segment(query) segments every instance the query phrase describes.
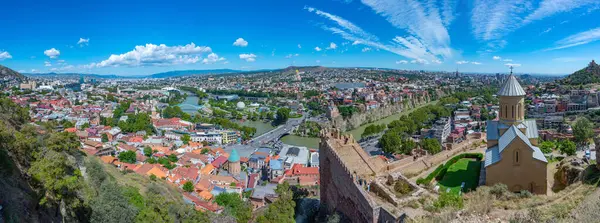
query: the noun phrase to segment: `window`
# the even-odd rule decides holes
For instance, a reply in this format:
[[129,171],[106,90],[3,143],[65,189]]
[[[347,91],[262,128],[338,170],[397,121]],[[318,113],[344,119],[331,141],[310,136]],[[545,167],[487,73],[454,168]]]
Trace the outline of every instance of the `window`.
[[506,104],[504,107],[504,117],[507,118],[508,118],[508,110]]
[[512,110],[512,117],[514,120],[515,116],[515,110],[514,106],[515,105],[511,106]]
[[519,103],[517,106],[517,108],[518,118],[522,118],[521,104]]
[[514,165],[518,165],[520,161],[519,158],[520,158],[519,155],[519,150],[515,150],[514,152],[513,163]]

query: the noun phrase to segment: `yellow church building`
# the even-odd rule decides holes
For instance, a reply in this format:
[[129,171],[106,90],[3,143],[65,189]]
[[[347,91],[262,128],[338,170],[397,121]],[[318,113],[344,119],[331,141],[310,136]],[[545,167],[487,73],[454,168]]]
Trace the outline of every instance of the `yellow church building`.
[[487,122],[487,148],[485,156],[485,184],[491,186],[499,183],[507,185],[509,190],[516,192],[527,190],[536,194],[546,194],[547,190],[547,166],[548,162],[544,155],[538,147],[538,131],[535,120],[525,120],[525,111],[524,96],[527,95],[512,72],[505,82],[501,87],[497,94],[500,102],[499,120],[491,120]]

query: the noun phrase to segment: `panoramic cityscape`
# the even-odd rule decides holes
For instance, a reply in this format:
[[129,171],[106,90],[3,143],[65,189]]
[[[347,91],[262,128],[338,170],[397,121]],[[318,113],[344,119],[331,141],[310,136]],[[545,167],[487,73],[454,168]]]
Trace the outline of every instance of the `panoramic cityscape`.
[[7,2],[7,15],[0,19],[7,34],[0,37],[0,223],[19,222],[300,222],[597,222],[600,217],[600,153],[600,66],[597,61],[600,50],[600,2],[592,0],[488,1],[453,1],[330,0],[314,1],[131,2],[76,3],[72,2]]

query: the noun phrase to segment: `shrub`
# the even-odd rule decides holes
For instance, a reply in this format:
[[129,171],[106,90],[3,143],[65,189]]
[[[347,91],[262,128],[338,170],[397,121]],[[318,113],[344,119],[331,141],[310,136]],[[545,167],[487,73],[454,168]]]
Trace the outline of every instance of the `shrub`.
[[496,184],[490,188],[490,194],[494,195],[498,200],[510,200],[514,195],[510,190],[509,192],[507,185],[503,184]]
[[521,190],[518,195],[521,198],[528,198],[532,197],[532,193],[530,191],[526,190]]
[[394,187],[395,192],[402,194],[402,195],[407,194],[412,190],[409,184],[401,180],[399,180],[395,182]]
[[434,207],[439,210],[440,209],[447,207],[453,207],[459,209],[463,208],[463,201],[462,196],[459,195],[455,193],[449,193],[443,192],[433,204]]

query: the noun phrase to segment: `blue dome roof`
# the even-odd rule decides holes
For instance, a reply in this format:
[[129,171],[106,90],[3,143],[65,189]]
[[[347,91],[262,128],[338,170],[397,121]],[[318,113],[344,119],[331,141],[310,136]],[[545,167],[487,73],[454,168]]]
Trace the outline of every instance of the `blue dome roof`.
[[236,149],[233,149],[228,159],[229,162],[236,162],[240,161],[240,157]]

